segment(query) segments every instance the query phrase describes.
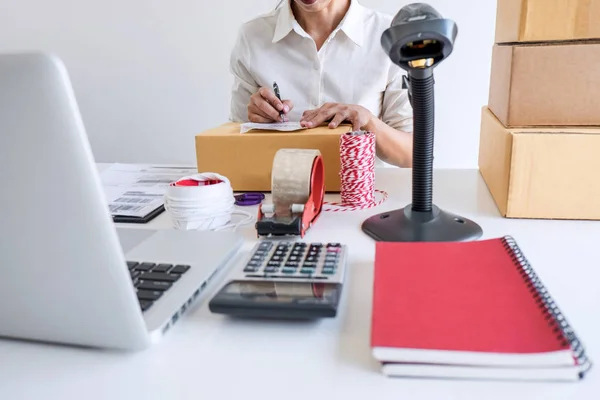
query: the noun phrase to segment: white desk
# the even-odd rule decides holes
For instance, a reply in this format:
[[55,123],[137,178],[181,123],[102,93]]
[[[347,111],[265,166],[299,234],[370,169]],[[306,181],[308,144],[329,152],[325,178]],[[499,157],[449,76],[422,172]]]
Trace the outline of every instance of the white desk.
[[[307,237],[308,241],[342,241],[350,246],[349,275],[341,314],[336,319],[310,323],[236,321],[210,313],[204,301],[182,319],[158,345],[139,354],[123,354],[0,340],[0,400],[38,399],[145,399],[300,399],[478,399],[597,399],[600,392],[600,371],[594,368],[584,381],[574,384],[502,383],[455,381],[388,379],[379,373],[378,366],[371,358],[369,346],[374,242],[361,232],[359,223],[372,214],[404,206],[410,201],[410,170],[384,169],[377,174],[377,186],[389,192],[391,198],[377,209],[348,213],[324,213]],[[514,236],[586,345],[593,361],[600,362],[600,222],[507,220],[500,217],[485,185],[476,170],[442,170],[435,173],[435,203],[441,207],[473,219],[482,225],[486,238],[510,234]],[[168,216],[164,214],[149,224],[147,228],[172,228]],[[256,239],[252,225],[243,230],[250,247]]]

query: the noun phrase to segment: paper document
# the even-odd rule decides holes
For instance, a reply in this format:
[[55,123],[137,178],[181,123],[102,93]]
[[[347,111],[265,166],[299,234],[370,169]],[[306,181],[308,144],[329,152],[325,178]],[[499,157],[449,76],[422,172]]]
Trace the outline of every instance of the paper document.
[[241,133],[245,133],[251,130],[256,129],[265,130],[288,131],[294,131],[307,129],[301,126],[300,122],[283,122],[281,123],[245,123],[241,125]]
[[122,216],[137,217],[142,218],[151,213],[158,208],[164,205],[164,190],[154,189],[150,188],[142,190],[129,190],[117,187],[104,187],[109,205],[109,210],[113,216],[117,215]]
[[142,165],[118,164],[114,164],[100,174],[104,186],[135,187],[166,187],[171,183],[185,176],[197,174],[197,169],[190,167],[166,166]]
[[164,195],[169,184],[185,176],[197,174],[197,169],[189,167],[121,164],[114,164],[100,174],[109,209],[113,216],[122,216],[143,218],[158,208],[164,205]]

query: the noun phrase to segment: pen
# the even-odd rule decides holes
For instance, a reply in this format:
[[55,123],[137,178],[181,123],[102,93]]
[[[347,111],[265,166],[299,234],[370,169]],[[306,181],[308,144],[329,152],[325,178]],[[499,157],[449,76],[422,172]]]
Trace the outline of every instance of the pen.
[[[279,88],[276,82],[274,82],[273,85],[273,89],[276,96],[280,101],[282,101],[281,98]],[[280,115],[281,121],[284,121],[284,114],[283,109],[281,112],[280,110]]]

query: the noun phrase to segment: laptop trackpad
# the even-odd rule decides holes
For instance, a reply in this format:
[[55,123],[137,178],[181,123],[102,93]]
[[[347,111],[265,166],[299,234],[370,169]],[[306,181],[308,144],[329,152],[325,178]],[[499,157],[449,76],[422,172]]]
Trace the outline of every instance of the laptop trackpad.
[[157,232],[153,230],[141,229],[127,229],[117,229],[118,236],[124,253],[127,253],[141,243],[149,238]]

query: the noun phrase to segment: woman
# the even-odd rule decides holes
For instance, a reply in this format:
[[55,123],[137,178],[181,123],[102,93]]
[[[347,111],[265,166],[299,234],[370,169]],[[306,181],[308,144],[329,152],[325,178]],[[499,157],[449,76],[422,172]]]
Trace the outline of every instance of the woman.
[[[240,122],[245,121],[268,123],[284,120],[298,121],[308,129],[328,122],[331,129],[346,121],[353,124],[353,129],[373,131],[376,136],[378,158],[390,164],[401,167],[412,167],[412,112],[406,91],[402,87],[402,71],[393,64],[380,46],[381,33],[390,26],[392,17],[367,9],[355,0],[285,0],[273,11],[243,24],[231,56],[231,68],[234,78],[232,93],[231,120]],[[273,82],[277,82],[283,102],[279,100],[273,90]]]

